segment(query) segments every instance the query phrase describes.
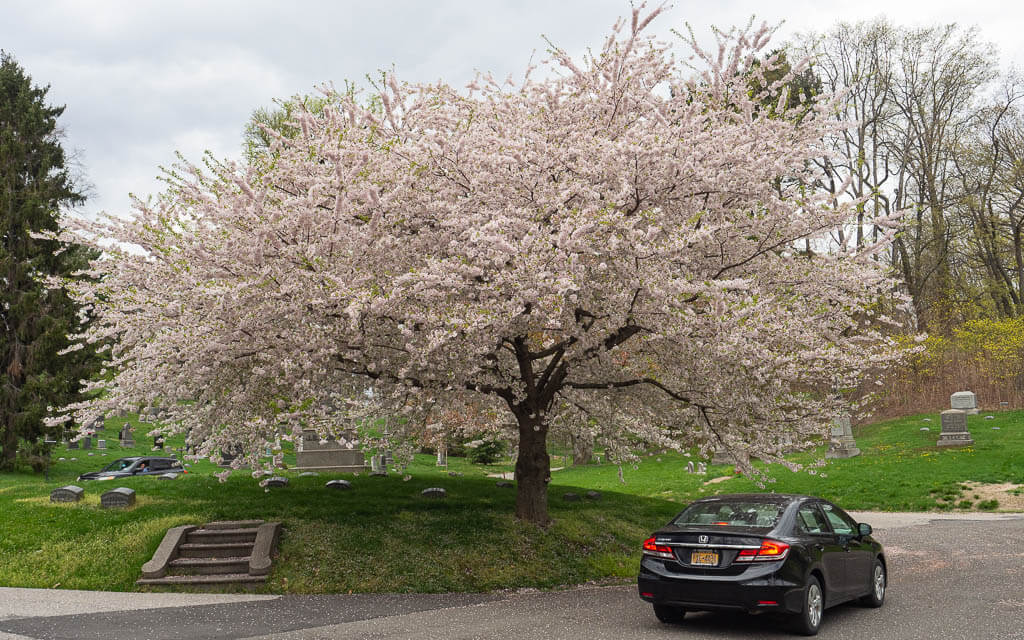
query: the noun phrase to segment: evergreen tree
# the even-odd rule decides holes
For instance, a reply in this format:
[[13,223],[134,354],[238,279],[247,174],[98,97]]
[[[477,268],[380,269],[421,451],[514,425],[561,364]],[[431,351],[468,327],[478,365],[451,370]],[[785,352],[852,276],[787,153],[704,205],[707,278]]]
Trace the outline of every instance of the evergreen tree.
[[19,443],[27,443],[31,449],[47,431],[43,421],[49,406],[59,406],[78,399],[82,380],[95,371],[98,360],[93,346],[63,353],[71,344],[68,335],[82,332],[87,316],[62,288],[47,288],[47,277],[66,278],[86,266],[91,253],[83,247],[32,236],[39,233],[58,232],[59,210],[85,201],[70,175],[56,120],[65,108],[48,105],[45,100],[49,87],[33,86],[31,78],[9,53],[0,52],[0,470],[13,468]]

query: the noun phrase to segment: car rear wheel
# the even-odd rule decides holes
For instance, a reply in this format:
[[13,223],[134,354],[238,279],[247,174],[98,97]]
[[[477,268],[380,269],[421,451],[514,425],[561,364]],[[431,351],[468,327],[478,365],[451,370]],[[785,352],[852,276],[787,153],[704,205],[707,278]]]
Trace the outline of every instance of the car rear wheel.
[[869,593],[860,600],[864,605],[875,608],[883,606],[887,583],[887,576],[885,568],[881,561],[876,559],[872,570],[870,588]]
[[824,608],[824,597],[820,583],[816,577],[812,575],[808,579],[805,591],[803,611],[794,618],[794,628],[799,634],[810,636],[817,635],[821,624]]
[[661,623],[672,624],[677,624],[682,622],[685,616],[686,610],[680,607],[658,604],[654,604],[653,607],[655,615]]

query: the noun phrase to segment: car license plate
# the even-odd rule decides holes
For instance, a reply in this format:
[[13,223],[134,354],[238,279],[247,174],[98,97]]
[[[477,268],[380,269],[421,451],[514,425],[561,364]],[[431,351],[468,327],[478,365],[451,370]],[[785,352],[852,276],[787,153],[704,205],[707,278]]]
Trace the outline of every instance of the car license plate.
[[719,559],[719,555],[717,551],[692,551],[690,565],[717,566]]

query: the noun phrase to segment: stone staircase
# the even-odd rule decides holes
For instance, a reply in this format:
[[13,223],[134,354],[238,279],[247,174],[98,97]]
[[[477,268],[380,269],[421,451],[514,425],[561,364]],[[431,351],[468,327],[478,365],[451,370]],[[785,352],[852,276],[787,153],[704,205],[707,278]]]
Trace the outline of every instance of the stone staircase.
[[280,522],[267,523],[261,520],[211,522],[201,527],[190,525],[170,528],[151,560],[142,566],[142,577],[135,583],[139,585],[169,585],[206,586],[235,584],[241,586],[265,582],[271,568],[272,558],[281,530]]

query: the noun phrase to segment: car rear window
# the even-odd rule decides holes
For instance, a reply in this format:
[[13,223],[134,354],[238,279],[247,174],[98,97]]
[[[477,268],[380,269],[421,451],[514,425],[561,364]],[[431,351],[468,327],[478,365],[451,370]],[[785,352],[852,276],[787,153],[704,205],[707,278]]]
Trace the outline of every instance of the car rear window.
[[708,525],[726,527],[754,527],[773,528],[777,524],[785,505],[760,501],[713,501],[690,504],[671,524],[679,526]]

